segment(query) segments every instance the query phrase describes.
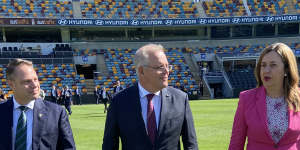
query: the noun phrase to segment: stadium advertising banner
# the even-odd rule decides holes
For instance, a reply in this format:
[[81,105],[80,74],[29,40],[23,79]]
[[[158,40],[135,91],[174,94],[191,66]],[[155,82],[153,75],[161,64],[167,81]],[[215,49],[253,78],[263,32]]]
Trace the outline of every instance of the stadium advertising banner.
[[57,19],[51,19],[35,18],[0,18],[0,25],[57,25],[56,20]]
[[153,19],[133,20],[126,20],[106,19],[59,19],[57,22],[58,25],[65,25],[69,26],[78,25],[83,26],[83,25],[102,26],[157,26],[176,25],[197,25],[198,23],[197,19]]
[[300,15],[285,15],[283,16],[267,16],[245,17],[234,17],[220,18],[222,17],[216,18],[208,18],[186,19],[143,19],[131,20],[103,19],[58,19],[57,21],[57,25],[68,26],[123,26],[167,26],[190,25],[209,25],[232,24],[245,24],[268,23],[291,22],[296,22],[300,21]]
[[300,15],[284,15],[282,16],[266,16],[244,17],[228,17],[208,18],[186,19],[131,19],[127,20],[121,19],[59,19],[37,18],[0,18],[0,25],[37,25],[70,26],[170,26],[193,25],[214,25],[237,24],[247,24],[268,23],[291,22],[300,22]]

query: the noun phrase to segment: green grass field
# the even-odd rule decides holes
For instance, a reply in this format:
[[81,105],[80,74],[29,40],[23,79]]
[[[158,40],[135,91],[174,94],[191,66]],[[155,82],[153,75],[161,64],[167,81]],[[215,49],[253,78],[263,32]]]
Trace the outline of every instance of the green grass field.
[[[194,121],[197,134],[198,141],[198,145],[200,150],[227,150],[230,138],[233,119],[237,104],[237,99],[223,99],[221,100],[212,100],[190,101],[191,108],[193,113]],[[72,106],[73,113],[70,117],[71,126],[73,131],[77,149],[80,150],[100,150],[101,148],[105,124],[106,114],[103,113],[104,107],[103,105],[83,105],[81,106]]]

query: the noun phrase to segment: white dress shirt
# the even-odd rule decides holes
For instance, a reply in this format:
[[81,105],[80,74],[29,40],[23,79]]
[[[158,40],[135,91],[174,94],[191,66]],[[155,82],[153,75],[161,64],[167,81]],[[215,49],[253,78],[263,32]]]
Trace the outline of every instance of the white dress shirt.
[[[146,95],[150,94],[152,94],[145,89],[144,89],[140,83],[138,83],[139,92],[140,100],[141,104],[142,114],[144,121],[146,129],[147,131],[147,109],[148,101]],[[153,92],[154,96],[152,99],[152,101],[154,108],[155,115],[156,121],[156,125],[157,129],[158,129],[160,117],[161,107],[161,92],[159,91],[155,93],[154,94]]]
[[[24,106],[28,107],[27,112],[26,110],[27,126],[27,137],[26,146],[26,150],[32,150],[32,137],[33,119],[33,112],[34,104],[35,100],[31,100],[27,105]],[[19,117],[20,117],[21,112],[19,108],[17,107],[21,106],[15,99],[13,96],[14,109],[13,107],[13,120],[12,139],[12,149],[14,149],[15,140],[16,134],[16,129]]]

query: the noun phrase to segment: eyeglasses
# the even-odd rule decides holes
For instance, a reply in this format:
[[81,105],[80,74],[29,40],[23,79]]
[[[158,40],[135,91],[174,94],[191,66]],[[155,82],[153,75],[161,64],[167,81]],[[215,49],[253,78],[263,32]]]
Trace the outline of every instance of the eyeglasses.
[[171,71],[173,67],[172,65],[167,65],[166,67],[164,66],[160,66],[156,67],[145,65],[145,67],[147,67],[161,72],[165,71],[165,69],[169,71]]

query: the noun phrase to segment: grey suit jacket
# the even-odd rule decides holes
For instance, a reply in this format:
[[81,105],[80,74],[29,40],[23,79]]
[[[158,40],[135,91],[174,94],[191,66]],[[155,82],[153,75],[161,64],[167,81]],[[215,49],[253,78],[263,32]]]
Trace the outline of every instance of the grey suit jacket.
[[161,90],[162,97],[160,119],[158,130],[158,134],[154,145],[150,142],[142,116],[141,106],[140,102],[138,86],[136,83],[135,85],[126,89],[119,93],[114,97],[110,106],[109,107],[105,127],[102,149],[105,150],[118,150],[119,146],[119,137],[121,140],[123,150],[180,150],[180,135],[182,138],[183,146],[185,150],[196,150],[198,149],[192,114],[190,108],[187,94],[177,89],[170,87],[165,88]]
[[[65,109],[58,105],[54,104],[50,102],[39,99],[35,101],[33,112],[32,147],[33,150],[75,150],[75,143],[73,137],[72,131],[69,123],[68,116],[66,113]],[[0,117],[2,121],[0,124],[0,150],[12,150],[12,137],[13,115],[13,100],[8,100],[8,101],[0,105]]]

